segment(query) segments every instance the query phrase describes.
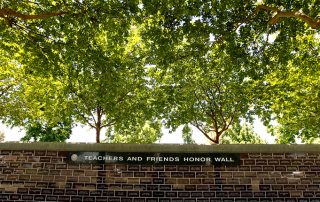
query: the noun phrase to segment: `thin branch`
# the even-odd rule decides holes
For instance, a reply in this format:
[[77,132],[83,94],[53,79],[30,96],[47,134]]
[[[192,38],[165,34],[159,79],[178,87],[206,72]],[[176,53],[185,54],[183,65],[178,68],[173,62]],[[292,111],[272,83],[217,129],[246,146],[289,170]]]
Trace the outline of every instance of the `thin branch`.
[[196,99],[200,104],[200,108],[204,111],[206,111],[206,108],[202,106],[202,102],[201,104],[202,100],[201,98],[200,100],[200,98],[197,94],[195,90],[194,93]]
[[1,90],[0,97],[4,95],[8,90],[9,92],[9,89],[13,86],[15,85],[11,84],[7,86],[2,89]]
[[4,8],[0,9],[0,18],[5,18],[5,19],[9,17],[15,17],[19,18],[23,20],[31,20],[44,19],[57,16],[62,16],[68,13],[69,12],[54,12],[56,13],[50,12],[44,13],[32,15],[28,14],[24,14],[22,13],[9,8]]
[[77,108],[79,107],[75,107],[75,108],[77,112],[84,120],[90,127],[95,128],[95,126],[88,121],[88,120],[83,113],[81,113],[79,109]]
[[42,34],[37,32],[33,32],[27,27],[23,25],[16,23],[18,22],[14,22],[10,25],[16,26],[16,28],[20,28],[22,30],[27,34],[31,36],[28,38],[33,39],[32,37],[34,37],[31,35],[35,35],[45,38],[45,39],[54,41],[55,43],[62,44],[62,43],[51,37],[47,35]]
[[232,115],[230,120],[228,124],[226,126],[224,130],[224,131],[227,130],[228,130],[228,129],[232,123],[234,119],[236,112],[235,110],[233,114],[234,115]]
[[[78,98],[82,100],[86,109],[89,111],[90,111],[90,116],[91,114],[92,119],[94,122],[94,124],[98,124],[97,123],[96,119],[94,115],[88,106],[85,99],[83,99],[83,97],[76,92],[72,90],[71,93],[75,94]],[[81,116],[86,119],[86,122],[91,126],[93,126],[93,125],[89,123],[85,117],[83,116],[82,115],[80,111],[81,110],[78,110],[78,114],[79,112]],[[76,109],[78,109],[77,107],[76,105]],[[96,127],[92,127],[94,128]]]
[[101,128],[109,127],[114,125],[115,121],[116,120],[112,120],[110,121],[106,124],[102,125]]

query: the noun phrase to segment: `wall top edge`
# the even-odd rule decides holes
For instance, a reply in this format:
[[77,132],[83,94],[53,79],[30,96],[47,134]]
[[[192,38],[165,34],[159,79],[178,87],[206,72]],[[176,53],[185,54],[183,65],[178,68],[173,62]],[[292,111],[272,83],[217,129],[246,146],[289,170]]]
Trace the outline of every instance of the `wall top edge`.
[[253,145],[246,144],[238,145],[195,145],[163,144],[145,144],[141,145],[137,144],[106,144],[84,143],[25,143],[13,143],[0,143],[0,150],[32,150],[63,151],[75,151],[84,152],[89,151],[112,152],[150,152],[173,153],[242,153],[320,153],[320,145],[304,145],[300,144],[290,145],[273,145],[275,144]]

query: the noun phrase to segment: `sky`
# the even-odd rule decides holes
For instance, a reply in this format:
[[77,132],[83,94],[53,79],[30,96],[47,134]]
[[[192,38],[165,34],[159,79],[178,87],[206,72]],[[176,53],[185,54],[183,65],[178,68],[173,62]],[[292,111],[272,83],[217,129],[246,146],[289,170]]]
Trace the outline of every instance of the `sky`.
[[[84,127],[78,126],[73,129],[71,137],[66,142],[79,143],[95,143],[95,131],[88,127]],[[0,131],[3,131],[5,134],[5,142],[16,142],[20,140],[24,136],[25,132],[18,128],[9,128],[4,125],[0,123]],[[162,138],[155,143],[170,144],[183,144],[183,140],[181,136],[181,128],[177,128],[179,129],[175,132],[170,134],[168,129],[163,129],[163,134]],[[275,138],[268,134],[266,128],[262,123],[262,122],[256,119],[253,124],[254,128],[254,131],[258,134],[270,144],[275,143]],[[193,138],[197,144],[208,144],[207,140],[198,130],[194,128],[193,131]],[[102,134],[100,139],[104,139],[103,134]]]

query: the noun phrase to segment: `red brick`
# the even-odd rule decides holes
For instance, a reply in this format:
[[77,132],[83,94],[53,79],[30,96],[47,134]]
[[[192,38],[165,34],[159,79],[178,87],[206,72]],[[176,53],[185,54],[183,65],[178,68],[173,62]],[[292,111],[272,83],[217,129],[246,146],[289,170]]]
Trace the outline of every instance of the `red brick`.
[[10,175],[8,176],[7,176],[6,180],[10,180],[15,181],[13,180],[17,180],[21,177],[18,175]]
[[284,160],[280,160],[280,165],[291,165],[291,161],[286,159]]
[[30,180],[31,179],[30,175],[20,175],[19,178],[19,180],[24,181]]
[[11,155],[12,153],[12,151],[8,150],[0,150],[0,154],[3,155]]
[[46,156],[58,156],[58,152],[56,151],[47,151],[46,154]]
[[248,154],[249,158],[257,159],[261,157],[261,154],[259,153],[250,153]]
[[297,157],[295,153],[287,153],[286,155],[285,153],[285,158],[288,159],[296,159]]
[[239,167],[239,171],[250,171],[251,167],[252,166],[243,166],[243,165]]
[[275,167],[273,166],[263,166],[263,171],[275,171]]
[[[152,166],[150,165],[141,165],[140,169],[142,170],[140,171],[152,171]],[[125,167],[120,170],[126,170],[126,166],[124,165],[123,166]]]
[[251,166],[251,171],[262,171],[263,170],[263,166]]
[[31,175],[31,179],[29,180],[34,181],[41,181],[42,179],[42,175]]
[[67,176],[67,181],[70,182],[78,182],[79,181],[79,177]]
[[26,162],[28,159],[28,157],[26,156],[18,156],[17,159],[18,162]]
[[5,156],[3,157],[3,161],[10,162],[16,162],[18,157],[17,156],[13,156],[9,155],[11,156]]
[[268,160],[268,163],[266,164],[271,165],[279,165],[279,160],[277,160],[271,159],[273,160]]
[[[80,169],[89,170],[91,170],[92,167],[91,164],[80,164]],[[66,167],[66,164],[62,164],[65,165]]]
[[81,170],[73,170],[73,176],[84,176],[85,175],[85,171]]
[[214,167],[212,166],[202,166],[202,171],[214,171]]
[[32,168],[44,168],[44,163],[39,163],[36,162],[32,163]]
[[249,159],[251,160],[247,159],[249,160],[244,160],[243,163],[245,165],[255,165],[255,160]]
[[24,150],[23,152],[23,156],[33,156],[35,152],[36,151],[30,150]]
[[63,163],[63,158],[59,157],[52,157],[51,160],[51,162],[55,164],[59,163]]
[[304,165],[315,165],[315,160],[313,159],[304,159],[299,165],[303,164]]
[[312,159],[316,159],[320,157],[320,154],[318,153],[308,153],[308,158]]
[[47,176],[43,176],[43,181],[48,182],[53,182],[55,178],[53,177],[55,176],[51,176],[49,175]]
[[73,174],[73,170],[61,170],[61,175],[64,176],[71,176]]
[[296,166],[287,166],[287,171],[294,172],[294,171],[298,171],[298,167]]
[[272,159],[273,154],[271,153],[262,153],[261,156],[262,159]]
[[61,171],[62,170],[50,170],[49,173],[49,175],[60,175]]
[[288,182],[287,178],[276,178],[276,183],[279,184],[288,184]]
[[233,172],[233,177],[235,178],[244,177],[245,176],[245,172]]
[[245,176],[248,177],[257,177],[257,172],[245,172]]
[[298,166],[303,165],[303,160],[299,159],[292,159],[291,162],[292,165],[300,165]]
[[28,158],[28,162],[39,162],[40,161],[40,157],[30,156]]
[[45,156],[46,155],[46,151],[35,151],[34,154],[35,152],[35,156]]
[[228,178],[226,182],[228,184],[240,184],[240,179]]
[[[190,166],[190,171],[201,171],[201,166]],[[179,169],[181,167],[178,167],[178,171]]]
[[79,169],[80,165],[79,167],[79,164],[67,164],[67,168],[71,170]]
[[67,164],[56,164],[56,169],[67,169]]
[[286,171],[287,170],[287,166],[275,166],[275,171]]
[[190,184],[202,184],[201,181],[201,179],[190,179]]
[[274,158],[272,159],[282,159],[286,156],[282,153],[273,153],[272,157]]
[[55,169],[55,164],[51,163],[45,163],[44,168],[47,169]]
[[178,171],[189,171],[190,169],[190,167],[188,166],[178,166]]

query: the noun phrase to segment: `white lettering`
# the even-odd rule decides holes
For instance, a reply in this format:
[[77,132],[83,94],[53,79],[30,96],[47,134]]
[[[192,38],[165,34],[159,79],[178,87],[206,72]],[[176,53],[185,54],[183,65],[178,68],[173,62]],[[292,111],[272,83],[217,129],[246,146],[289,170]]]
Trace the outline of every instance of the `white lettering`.
[[132,157],[128,157],[127,160],[128,161],[142,161],[143,159],[144,158],[137,156],[139,157],[135,156],[130,156]]
[[218,162],[233,162],[235,161],[231,158],[221,157],[215,157],[215,161]]
[[179,162],[180,158],[179,160],[179,157],[163,157],[159,156],[161,157],[148,157],[147,156],[146,161],[161,162]]
[[[203,157],[184,157],[184,161],[189,162],[206,162],[208,159],[209,158]],[[209,159],[210,161],[210,158]]]

